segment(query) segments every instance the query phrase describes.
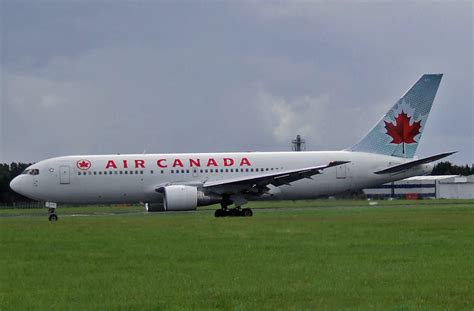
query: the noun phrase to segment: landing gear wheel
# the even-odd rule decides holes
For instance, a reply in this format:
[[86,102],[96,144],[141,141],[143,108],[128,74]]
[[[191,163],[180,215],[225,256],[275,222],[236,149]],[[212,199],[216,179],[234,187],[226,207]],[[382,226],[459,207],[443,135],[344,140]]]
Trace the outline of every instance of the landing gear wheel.
[[215,217],[224,217],[228,216],[228,214],[227,210],[221,209],[217,209],[215,212]]
[[58,216],[57,215],[53,213],[54,214],[50,214],[48,218],[50,220],[48,221],[55,222],[58,220]]
[[249,208],[244,208],[246,209],[242,209],[241,214],[242,212],[242,216],[246,217],[250,217],[253,216],[253,213],[251,209]]

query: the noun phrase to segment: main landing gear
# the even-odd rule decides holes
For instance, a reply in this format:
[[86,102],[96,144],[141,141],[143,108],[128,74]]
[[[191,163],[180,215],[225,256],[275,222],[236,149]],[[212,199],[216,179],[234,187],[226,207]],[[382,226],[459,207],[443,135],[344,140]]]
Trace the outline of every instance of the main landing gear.
[[58,219],[58,217],[55,212],[55,208],[49,208],[48,211],[49,216],[48,217],[49,221],[54,222],[56,222]]
[[217,209],[215,212],[215,217],[227,217],[225,216],[234,217],[249,217],[253,215],[252,209],[248,208],[243,208],[245,209],[238,208],[234,208],[232,209]]
[[249,208],[244,208],[238,207],[231,209],[227,209],[227,206],[223,206],[222,208],[216,210],[215,213],[215,217],[227,217],[225,216],[234,217],[249,217],[253,216],[253,211]]
[[[230,196],[225,194],[221,203],[221,208],[215,211],[215,217],[249,217],[253,216],[253,211],[249,208],[240,208],[248,201],[241,195],[234,195]],[[232,204],[235,204],[235,208],[229,209],[227,207]]]

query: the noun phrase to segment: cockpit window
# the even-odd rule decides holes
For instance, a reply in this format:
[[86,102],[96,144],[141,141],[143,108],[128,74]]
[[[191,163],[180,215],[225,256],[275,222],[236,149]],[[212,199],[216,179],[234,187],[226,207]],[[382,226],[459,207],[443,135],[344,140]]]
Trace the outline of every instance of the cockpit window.
[[21,173],[24,175],[39,175],[39,170],[37,169],[27,169]]

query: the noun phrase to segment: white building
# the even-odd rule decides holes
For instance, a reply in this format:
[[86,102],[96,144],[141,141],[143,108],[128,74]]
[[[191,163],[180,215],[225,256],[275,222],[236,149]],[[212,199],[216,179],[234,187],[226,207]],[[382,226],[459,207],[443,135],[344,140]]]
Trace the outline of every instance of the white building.
[[474,174],[469,176],[457,176],[450,179],[443,180],[437,181],[437,191],[436,196],[437,198],[456,199],[474,199]]
[[442,175],[440,176],[417,176],[391,183],[384,184],[377,187],[364,189],[364,193],[371,198],[381,198],[386,197],[415,199],[418,198],[435,198],[458,199],[474,199],[474,175],[467,176],[449,175]]

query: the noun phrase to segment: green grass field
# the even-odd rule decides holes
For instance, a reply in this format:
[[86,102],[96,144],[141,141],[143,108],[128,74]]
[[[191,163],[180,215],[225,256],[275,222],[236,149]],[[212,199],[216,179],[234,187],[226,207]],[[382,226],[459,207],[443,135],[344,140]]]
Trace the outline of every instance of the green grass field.
[[[49,310],[79,309],[84,310],[123,309],[158,310],[204,310],[213,309],[236,310],[336,310],[347,309],[370,310],[474,310],[474,201],[388,201],[369,207],[367,201],[329,201],[254,203],[254,218],[214,218],[212,209],[197,213],[123,214],[75,217],[71,214],[90,213],[93,207],[58,209],[60,220],[56,223],[48,223],[45,210],[1,210],[2,216],[42,213],[45,217],[0,217],[0,310],[44,309]],[[120,212],[128,209],[122,207],[96,207],[96,213]],[[130,207],[130,211],[140,211],[140,207]]]

